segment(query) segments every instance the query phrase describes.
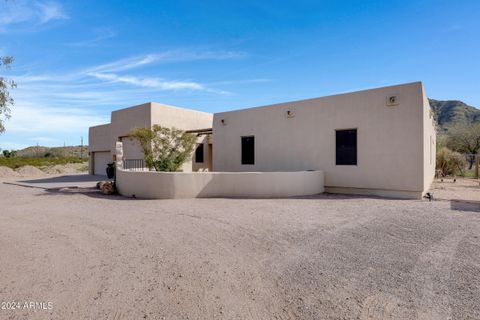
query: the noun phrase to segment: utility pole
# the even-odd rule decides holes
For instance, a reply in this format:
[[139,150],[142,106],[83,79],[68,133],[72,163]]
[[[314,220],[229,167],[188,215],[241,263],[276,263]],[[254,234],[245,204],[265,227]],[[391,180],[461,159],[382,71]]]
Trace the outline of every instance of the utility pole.
[[83,161],[83,136],[81,136],[81,144],[80,153],[80,157]]

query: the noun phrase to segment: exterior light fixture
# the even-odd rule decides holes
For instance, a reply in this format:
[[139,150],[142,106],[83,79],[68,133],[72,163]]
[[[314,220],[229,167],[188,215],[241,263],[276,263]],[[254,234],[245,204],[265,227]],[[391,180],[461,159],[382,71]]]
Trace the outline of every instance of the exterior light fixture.
[[293,118],[294,116],[293,112],[290,110],[289,110],[285,113],[287,114],[287,118]]
[[225,119],[221,119],[221,123],[222,125],[226,125],[226,123]]

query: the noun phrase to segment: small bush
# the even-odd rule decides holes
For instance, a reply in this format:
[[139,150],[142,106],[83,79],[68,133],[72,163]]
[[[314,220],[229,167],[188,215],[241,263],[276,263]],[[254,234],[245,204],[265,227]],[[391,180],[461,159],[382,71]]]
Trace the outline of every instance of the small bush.
[[194,134],[188,133],[178,129],[162,127],[158,125],[155,125],[150,128],[137,128],[132,131],[132,137],[140,142],[145,158],[145,164],[150,169],[154,168],[157,171],[161,171],[172,172],[179,171],[182,165],[189,160],[192,154],[197,138]]
[[465,159],[463,155],[457,152],[452,151],[446,147],[442,147],[437,153],[436,159],[437,169],[442,171],[443,176],[456,175],[464,175],[464,170],[466,163]]

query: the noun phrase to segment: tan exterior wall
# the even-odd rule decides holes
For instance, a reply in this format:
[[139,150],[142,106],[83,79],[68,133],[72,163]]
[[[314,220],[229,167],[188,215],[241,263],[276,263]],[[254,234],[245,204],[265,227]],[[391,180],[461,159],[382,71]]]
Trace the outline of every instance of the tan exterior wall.
[[242,173],[208,172],[173,173],[167,172],[137,172],[117,170],[117,187],[120,194],[131,197],[151,199],[230,197],[255,198],[271,198],[297,196],[304,196],[318,194],[324,192],[323,181],[323,172],[319,171],[287,172],[246,172]]
[[[427,191],[434,177],[436,140],[435,129],[422,83],[413,83],[320,98],[290,102],[255,108],[219,113],[215,115],[153,103],[149,103],[112,112],[111,124],[90,128],[89,143],[92,151],[114,151],[115,143],[120,137],[128,135],[134,127],[149,127],[155,124],[187,130],[208,128],[213,126],[213,137],[200,136],[197,141],[204,144],[204,163],[195,163],[193,159],[182,167],[184,171],[210,170],[228,172],[262,172],[320,170],[325,172],[325,187],[327,191],[378,195],[405,198],[419,198]],[[357,129],[357,165],[335,165],[335,130]],[[241,165],[241,136],[255,136],[255,165]],[[143,158],[138,147],[124,140],[124,158]],[[393,95],[399,99],[399,103],[392,106],[388,105],[386,98]],[[203,176],[197,181],[209,180]]]
[[[101,126],[91,127],[89,131],[89,145],[93,146],[92,151],[110,151],[113,156],[115,148],[115,143],[121,140],[124,144],[124,159],[143,159],[143,153],[138,142],[128,137],[128,136],[134,128],[150,127],[155,124],[168,127],[173,127],[184,130],[204,129],[212,127],[213,115],[208,113],[201,112],[193,110],[183,109],[156,103],[146,103],[143,104],[119,110],[113,111],[111,115],[111,123]],[[192,171],[192,160],[183,165],[182,170],[187,172]],[[205,164],[211,169],[211,162]],[[89,167],[92,168],[92,162]]]
[[144,159],[144,154],[140,144],[137,140],[131,137],[124,137],[121,139],[123,148],[124,159]]
[[204,129],[212,127],[213,115],[209,113],[175,107],[157,103],[151,103],[151,113],[152,125],[157,124],[162,126],[173,127],[183,130]]
[[436,124],[434,118],[433,112],[431,109],[428,99],[424,90],[423,91],[423,124],[424,140],[423,144],[424,152],[424,176],[424,194],[429,188],[434,179],[436,164]]
[[[432,167],[425,165],[425,140],[424,121],[425,111],[423,87],[421,82],[319,98],[278,104],[274,105],[214,114],[213,127],[213,171],[284,171],[321,170],[325,172],[325,184],[326,188],[371,190],[371,194],[376,194],[375,190],[397,191],[401,194],[411,192],[417,196],[423,193],[429,184],[428,179],[433,173]],[[339,129],[357,129],[357,166],[335,165],[335,131]],[[255,165],[241,165],[241,136],[255,136]],[[387,107],[387,98],[390,94],[399,97],[399,105]],[[289,110],[292,116],[286,116]]]
[[103,151],[110,150],[111,138],[110,128],[110,124],[104,124],[102,125],[94,126],[89,128],[89,151]]
[[94,174],[94,153],[97,152],[111,151],[111,139],[110,124],[103,124],[105,125],[100,125],[89,128],[89,174]]

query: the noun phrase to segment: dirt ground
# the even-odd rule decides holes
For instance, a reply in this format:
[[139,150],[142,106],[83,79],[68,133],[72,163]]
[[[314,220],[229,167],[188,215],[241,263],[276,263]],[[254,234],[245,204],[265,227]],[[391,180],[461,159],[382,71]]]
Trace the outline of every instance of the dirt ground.
[[472,201],[480,201],[480,180],[474,179],[468,179],[458,178],[454,180],[453,178],[446,178],[441,180],[439,179],[435,181],[432,187],[432,192],[434,193],[434,197],[438,199],[449,200]]
[[0,319],[458,319],[480,319],[480,203],[472,199],[459,200],[460,191],[434,188],[437,199],[446,198],[446,191],[458,201],[437,200],[432,202],[416,200],[396,200],[336,195],[270,200],[222,199],[162,200],[140,200],[103,196],[90,189],[43,190],[0,183],[0,302],[51,302],[51,310],[0,310]]

